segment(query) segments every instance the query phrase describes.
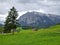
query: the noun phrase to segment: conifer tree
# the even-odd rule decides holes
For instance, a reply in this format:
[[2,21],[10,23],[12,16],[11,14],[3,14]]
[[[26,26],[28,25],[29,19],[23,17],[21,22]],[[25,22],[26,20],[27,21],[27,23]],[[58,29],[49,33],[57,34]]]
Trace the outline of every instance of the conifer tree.
[[13,31],[12,30],[13,34],[15,29],[16,30],[17,25],[16,27],[16,19],[18,16],[18,14],[15,8],[16,7],[12,7],[9,12],[7,17],[6,18],[5,24],[4,27],[4,32],[6,33],[10,33],[12,29]]

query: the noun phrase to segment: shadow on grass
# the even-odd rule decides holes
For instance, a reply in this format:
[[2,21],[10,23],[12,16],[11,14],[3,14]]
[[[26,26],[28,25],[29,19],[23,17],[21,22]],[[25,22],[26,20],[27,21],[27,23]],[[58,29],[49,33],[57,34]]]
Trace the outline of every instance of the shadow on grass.
[[60,33],[56,32],[52,32],[54,33],[47,33],[46,36],[51,36],[55,37],[56,36],[60,36]]
[[2,33],[4,34],[0,34],[0,36],[13,36],[19,34],[17,33],[14,34],[10,33]]

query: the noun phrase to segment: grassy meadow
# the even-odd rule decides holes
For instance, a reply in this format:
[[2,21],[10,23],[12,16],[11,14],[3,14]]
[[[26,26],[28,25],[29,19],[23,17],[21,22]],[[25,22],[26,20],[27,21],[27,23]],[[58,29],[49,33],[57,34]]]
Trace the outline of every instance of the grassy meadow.
[[53,26],[49,28],[43,29],[39,29],[38,31],[34,31],[31,29],[25,30],[19,29],[22,31],[18,32],[14,32],[16,33],[14,35],[10,34],[0,34],[0,45],[60,45],[60,25],[55,25],[57,26]]

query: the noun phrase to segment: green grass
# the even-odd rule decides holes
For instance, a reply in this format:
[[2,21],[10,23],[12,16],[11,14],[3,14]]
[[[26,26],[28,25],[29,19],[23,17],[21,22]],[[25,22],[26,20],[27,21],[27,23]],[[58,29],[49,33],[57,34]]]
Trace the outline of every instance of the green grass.
[[15,35],[7,34],[0,34],[0,45],[60,45],[60,25],[58,25],[45,29],[39,29],[38,31],[34,31],[30,29],[28,30],[22,30],[18,33],[15,33]]

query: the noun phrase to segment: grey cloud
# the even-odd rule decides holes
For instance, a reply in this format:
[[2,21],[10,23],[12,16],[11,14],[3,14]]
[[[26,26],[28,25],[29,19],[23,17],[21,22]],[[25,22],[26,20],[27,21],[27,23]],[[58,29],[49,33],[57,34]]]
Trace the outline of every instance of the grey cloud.
[[[22,4],[31,3],[36,3],[40,0],[18,0],[19,3],[24,3]],[[45,0],[41,0],[39,1],[43,1]]]
[[0,0],[0,3],[4,3],[11,2],[11,0]]
[[60,0],[47,0],[50,1],[59,2]]
[[[48,13],[53,13],[60,14],[60,0],[0,0],[0,14],[3,13],[3,14],[8,12],[11,7],[14,6],[16,7],[14,8],[18,9],[16,10],[20,12],[23,11],[36,10],[42,9]],[[3,2],[3,3],[2,4],[2,2]]]
[[8,0],[0,0],[0,4],[2,2],[6,2]]

